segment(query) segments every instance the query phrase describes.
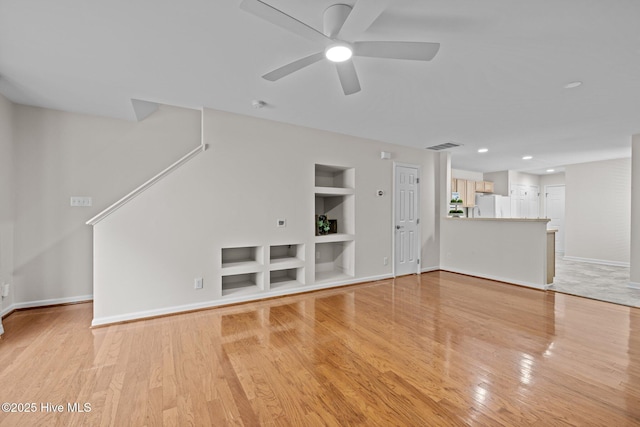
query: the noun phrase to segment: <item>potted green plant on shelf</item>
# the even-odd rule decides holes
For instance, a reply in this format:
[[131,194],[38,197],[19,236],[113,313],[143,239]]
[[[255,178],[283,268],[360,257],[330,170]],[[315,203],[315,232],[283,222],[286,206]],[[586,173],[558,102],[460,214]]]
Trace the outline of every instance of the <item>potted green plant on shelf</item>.
[[451,199],[450,204],[454,206],[452,207],[454,208],[450,209],[449,214],[453,217],[460,217],[464,214],[463,210],[459,209],[459,205],[463,205],[463,201],[459,198],[455,198]]
[[317,230],[319,235],[324,235],[328,234],[331,227],[330,225],[330,221],[328,220],[326,215],[320,215],[318,216],[317,217]]

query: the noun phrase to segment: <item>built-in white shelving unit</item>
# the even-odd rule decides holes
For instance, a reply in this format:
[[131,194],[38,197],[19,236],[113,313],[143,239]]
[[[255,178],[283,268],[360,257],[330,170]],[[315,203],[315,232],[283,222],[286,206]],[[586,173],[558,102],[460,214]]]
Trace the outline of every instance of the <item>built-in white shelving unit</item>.
[[220,249],[221,298],[233,300],[243,300],[254,295],[280,295],[288,289],[299,289],[304,287],[308,278],[306,272],[309,267],[312,285],[338,283],[355,278],[355,169],[350,167],[316,164],[315,168],[314,199],[315,215],[326,215],[329,220],[336,220],[336,229],[325,235],[315,235],[313,242],[314,259],[305,260],[305,243],[282,243],[260,244],[232,247],[224,247]]
[[285,244],[283,245],[231,247],[221,249],[221,297],[250,295],[273,289],[283,289],[289,287],[298,287],[305,284],[304,244]]
[[328,219],[337,221],[337,233],[315,236],[315,283],[338,281],[354,277],[355,273],[355,169],[347,167],[315,164],[315,215],[326,215]]
[[222,293],[223,296],[234,295],[236,296],[254,293],[264,289],[264,249],[260,246],[248,246],[244,247],[238,247],[222,248],[221,253]]
[[288,287],[297,287],[305,284],[304,269],[305,264],[304,257],[304,245],[299,244],[270,246],[269,251],[269,289],[282,289]]

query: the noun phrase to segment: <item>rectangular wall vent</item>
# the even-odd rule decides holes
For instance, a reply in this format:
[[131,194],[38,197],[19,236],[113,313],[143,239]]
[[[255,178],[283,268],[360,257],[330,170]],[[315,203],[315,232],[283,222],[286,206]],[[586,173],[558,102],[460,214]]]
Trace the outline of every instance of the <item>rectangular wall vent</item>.
[[437,151],[439,151],[447,149],[461,146],[461,144],[451,143],[453,142],[447,142],[449,143],[445,143],[429,147],[426,147],[426,149]]

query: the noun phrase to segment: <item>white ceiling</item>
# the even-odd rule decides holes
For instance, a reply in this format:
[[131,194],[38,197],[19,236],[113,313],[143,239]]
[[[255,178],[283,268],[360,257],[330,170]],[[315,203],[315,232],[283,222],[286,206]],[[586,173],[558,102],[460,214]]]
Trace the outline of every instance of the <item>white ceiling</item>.
[[[240,10],[240,0],[120,0],[98,1],[76,0],[0,0],[0,92],[14,102],[68,111],[135,120],[131,98],[195,108],[208,107],[420,148],[452,141],[464,145],[451,150],[453,168],[483,172],[511,169],[537,172],[567,164],[630,156],[630,135],[640,132],[640,0],[395,0],[359,39],[441,42],[440,52],[431,62],[354,58],[363,91],[345,97],[331,63],[320,62],[273,83],[259,76],[289,62],[324,48]],[[334,0],[265,0],[273,6],[321,31],[323,12]],[[578,80],[585,83],[579,88],[564,90],[563,85]],[[251,100],[265,100],[267,108],[253,109]],[[491,151],[481,155],[475,150],[485,146]],[[534,155],[534,160],[521,160],[524,154]]]

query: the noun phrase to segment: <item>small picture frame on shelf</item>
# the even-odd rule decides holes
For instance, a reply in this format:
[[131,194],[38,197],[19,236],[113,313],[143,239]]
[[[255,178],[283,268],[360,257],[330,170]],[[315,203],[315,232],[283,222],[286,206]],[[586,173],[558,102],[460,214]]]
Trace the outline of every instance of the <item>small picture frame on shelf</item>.
[[334,234],[338,232],[337,230],[338,228],[337,220],[335,219],[329,219],[329,229],[328,233],[330,234]]

